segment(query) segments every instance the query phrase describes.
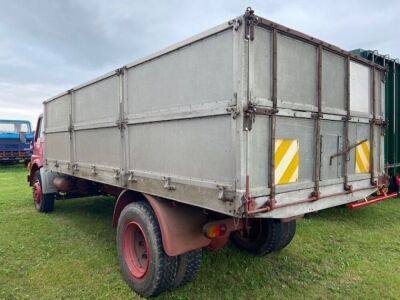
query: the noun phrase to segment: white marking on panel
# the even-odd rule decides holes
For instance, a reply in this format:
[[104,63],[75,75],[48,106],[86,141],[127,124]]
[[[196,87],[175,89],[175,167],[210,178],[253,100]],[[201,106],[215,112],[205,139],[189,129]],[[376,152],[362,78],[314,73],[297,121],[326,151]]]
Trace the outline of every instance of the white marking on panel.
[[370,109],[370,105],[369,105],[371,97],[370,96],[371,89],[370,88],[371,81],[370,80],[370,68],[355,62],[350,61],[350,110],[358,112],[369,113]]

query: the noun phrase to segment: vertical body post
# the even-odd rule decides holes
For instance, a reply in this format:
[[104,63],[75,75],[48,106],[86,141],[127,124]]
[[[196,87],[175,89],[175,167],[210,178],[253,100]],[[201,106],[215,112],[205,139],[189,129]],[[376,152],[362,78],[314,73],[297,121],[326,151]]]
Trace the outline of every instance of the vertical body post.
[[371,98],[372,102],[372,120],[370,120],[370,165],[371,181],[371,185],[375,185],[374,174],[374,129],[376,121],[376,111],[375,104],[376,106],[375,87],[375,68],[372,68],[372,86],[371,90],[372,96]]
[[268,179],[269,177],[270,195],[270,208],[273,209],[275,205],[275,195],[276,191],[275,178],[275,153],[276,131],[276,115],[275,113],[277,109],[277,29],[273,28],[272,31],[272,50],[273,48],[272,55],[272,92],[273,112],[270,117],[270,159],[269,174]]
[[70,122],[69,126],[70,136],[70,166],[72,174],[74,174],[77,169],[76,160],[76,134],[74,129],[75,121],[75,91],[71,89],[71,90],[68,91],[70,95]]
[[[344,118],[345,122],[344,127],[344,136],[345,134],[344,141],[344,145],[343,149],[346,150],[349,148],[349,122],[351,117],[350,110],[350,58],[348,55],[346,58],[346,117]],[[351,190],[351,186],[349,186],[348,181],[348,167],[349,151],[346,151],[344,155],[343,168],[344,186],[344,190],[349,191]]]
[[318,111],[315,117],[314,130],[315,128],[315,151],[314,174],[314,190],[313,195],[317,200],[320,195],[320,178],[321,156],[321,128],[322,106],[322,101],[321,97],[322,87],[322,45],[319,45],[317,51],[317,107]]

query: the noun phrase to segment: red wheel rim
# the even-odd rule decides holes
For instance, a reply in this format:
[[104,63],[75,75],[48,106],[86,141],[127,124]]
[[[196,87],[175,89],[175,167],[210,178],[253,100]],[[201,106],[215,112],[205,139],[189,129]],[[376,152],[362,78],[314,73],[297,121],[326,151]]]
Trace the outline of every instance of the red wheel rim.
[[150,255],[148,242],[143,230],[139,224],[133,221],[126,224],[123,235],[123,256],[126,264],[132,276],[138,279],[144,277],[148,270],[150,259]]
[[34,192],[33,190],[35,206],[38,210],[39,209],[42,201],[42,192],[40,182],[35,182],[33,186]]

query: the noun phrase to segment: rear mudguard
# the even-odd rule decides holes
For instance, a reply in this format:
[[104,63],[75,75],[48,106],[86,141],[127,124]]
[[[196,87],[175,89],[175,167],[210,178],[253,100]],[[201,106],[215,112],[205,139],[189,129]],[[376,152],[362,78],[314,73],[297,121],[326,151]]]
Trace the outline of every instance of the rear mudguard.
[[211,240],[205,237],[202,230],[204,225],[207,223],[207,218],[202,209],[184,204],[177,203],[157,197],[127,190],[124,190],[119,196],[114,210],[113,221],[113,227],[117,226],[119,217],[124,207],[130,203],[136,201],[147,200],[155,213],[161,230],[162,240],[165,252],[170,256],[176,256],[195,249],[205,247],[209,245]]

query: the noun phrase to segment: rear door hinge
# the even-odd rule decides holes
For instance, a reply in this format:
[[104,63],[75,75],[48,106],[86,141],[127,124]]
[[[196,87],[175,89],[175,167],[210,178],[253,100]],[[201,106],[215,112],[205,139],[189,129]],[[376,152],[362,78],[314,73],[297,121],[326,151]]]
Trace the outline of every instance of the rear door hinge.
[[279,110],[275,108],[265,107],[256,106],[250,103],[247,109],[244,113],[244,117],[243,128],[244,131],[250,131],[252,128],[252,124],[254,123],[256,114],[257,115],[261,115],[270,116],[279,112]]
[[250,111],[246,111],[244,114],[243,121],[243,130],[246,131],[251,131],[252,127],[253,122],[254,124],[255,119],[255,115],[254,113]]
[[248,40],[253,41],[254,39],[254,25],[257,23],[258,19],[254,14],[254,10],[249,7],[248,7],[245,12],[244,16],[245,28],[245,39]]

